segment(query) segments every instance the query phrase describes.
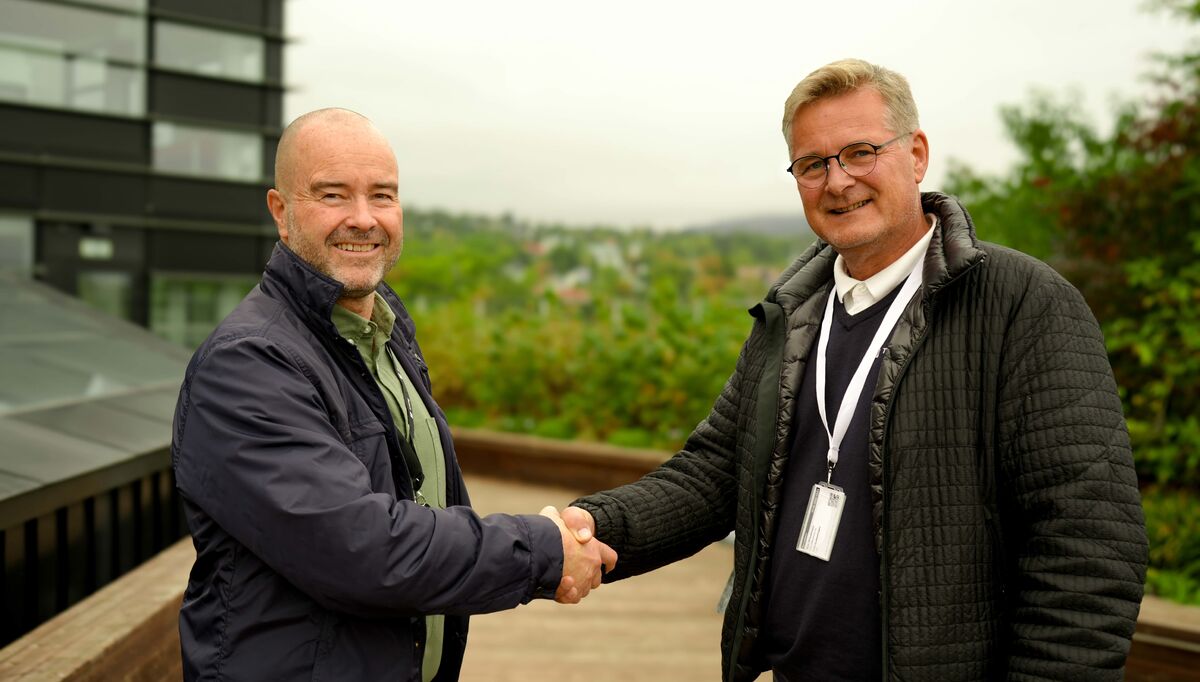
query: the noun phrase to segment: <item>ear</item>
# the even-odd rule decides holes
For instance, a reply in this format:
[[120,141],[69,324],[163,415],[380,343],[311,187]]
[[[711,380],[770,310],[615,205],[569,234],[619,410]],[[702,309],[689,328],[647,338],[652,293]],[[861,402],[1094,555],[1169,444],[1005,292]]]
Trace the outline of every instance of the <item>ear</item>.
[[273,188],[268,190],[267,195],[267,205],[275,223],[281,241],[286,244],[288,243],[288,236],[286,216],[286,202],[282,194],[277,189]]
[[912,147],[912,151],[914,167],[914,179],[918,185],[923,179],[928,168],[929,158],[929,149],[928,140],[925,134],[922,130],[918,129],[913,133]]

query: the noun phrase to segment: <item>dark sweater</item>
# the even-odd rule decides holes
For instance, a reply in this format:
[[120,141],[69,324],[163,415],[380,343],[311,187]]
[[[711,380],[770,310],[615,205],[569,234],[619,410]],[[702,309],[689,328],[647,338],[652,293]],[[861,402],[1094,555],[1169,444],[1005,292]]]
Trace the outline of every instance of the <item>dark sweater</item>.
[[[816,398],[816,361],[808,363],[797,401],[793,425],[794,440],[785,472],[780,517],[770,562],[765,625],[760,643],[763,660],[780,682],[815,680],[873,680],[881,678],[881,626],[879,598],[879,557],[874,549],[867,447],[868,406],[879,371],[879,359],[875,358],[844,439],[831,482],[845,490],[847,497],[830,560],[825,561],[795,550],[813,484],[826,478],[826,456],[829,439],[819,415]],[[900,285],[884,298],[852,317],[838,299],[835,304],[826,356],[826,414],[832,426],[849,383],[892,301],[897,297]]]

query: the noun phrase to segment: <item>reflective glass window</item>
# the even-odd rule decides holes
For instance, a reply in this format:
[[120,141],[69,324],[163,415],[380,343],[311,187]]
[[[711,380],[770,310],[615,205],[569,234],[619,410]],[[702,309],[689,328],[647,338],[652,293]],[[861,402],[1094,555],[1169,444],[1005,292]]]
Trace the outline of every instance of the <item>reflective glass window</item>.
[[155,25],[155,65],[203,75],[258,82],[262,81],[264,76],[264,41],[261,37],[158,21]]
[[91,58],[71,56],[11,47],[0,44],[0,100],[132,116],[142,115],[145,110],[145,76],[142,70],[114,64]]
[[212,276],[157,273],[151,277],[149,326],[152,331],[161,337],[190,348],[196,348],[224,317],[228,315],[258,282],[258,278],[247,276]]
[[77,293],[79,298],[93,307],[112,316],[129,320],[132,316],[132,302],[133,282],[131,273],[118,271],[84,271],[77,274]]
[[158,170],[191,175],[237,180],[259,181],[263,179],[262,158],[262,137],[252,133],[187,126],[161,122],[154,124],[152,133],[153,165]]
[[0,15],[5,19],[0,24],[0,43],[12,47],[25,47],[45,52],[104,60],[115,60],[140,63],[145,61],[145,18],[121,15],[109,12],[53,3],[39,3],[26,0],[0,0]]
[[32,218],[24,216],[0,215],[0,271],[14,271],[24,273],[28,273],[32,271],[34,253],[34,224]]

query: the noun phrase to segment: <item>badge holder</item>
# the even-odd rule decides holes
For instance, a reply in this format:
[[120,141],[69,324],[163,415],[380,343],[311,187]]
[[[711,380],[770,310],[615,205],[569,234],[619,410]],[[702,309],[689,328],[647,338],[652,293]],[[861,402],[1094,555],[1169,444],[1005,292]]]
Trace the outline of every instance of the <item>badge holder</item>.
[[813,487],[796,548],[799,551],[824,561],[829,561],[846,499],[844,489],[829,482],[817,482]]

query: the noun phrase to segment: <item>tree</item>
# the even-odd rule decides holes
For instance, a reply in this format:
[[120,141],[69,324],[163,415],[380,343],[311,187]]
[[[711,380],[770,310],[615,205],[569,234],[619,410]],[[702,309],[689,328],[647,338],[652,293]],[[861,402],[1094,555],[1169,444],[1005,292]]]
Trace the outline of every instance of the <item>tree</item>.
[[[1007,107],[1001,112],[1008,132],[1022,158],[1009,173],[996,179],[977,175],[961,164],[955,167],[947,189],[960,195],[981,228],[981,235],[1047,259],[1081,290],[1102,324],[1115,375],[1120,386],[1140,479],[1151,544],[1150,590],[1182,601],[1200,604],[1200,526],[1194,512],[1200,484],[1200,52],[1158,57],[1155,95],[1127,105],[1117,114],[1113,134],[1104,138],[1078,116],[1072,102],[1038,95],[1025,108]],[[1190,22],[1200,21],[1200,1],[1166,0],[1157,5]]]

